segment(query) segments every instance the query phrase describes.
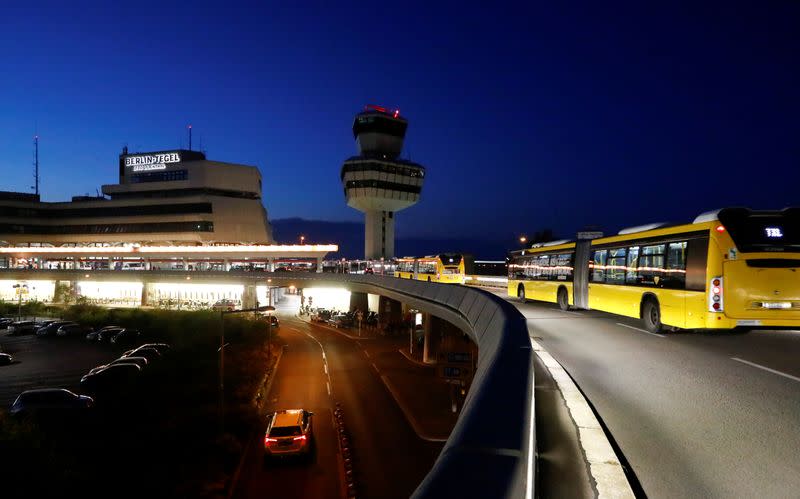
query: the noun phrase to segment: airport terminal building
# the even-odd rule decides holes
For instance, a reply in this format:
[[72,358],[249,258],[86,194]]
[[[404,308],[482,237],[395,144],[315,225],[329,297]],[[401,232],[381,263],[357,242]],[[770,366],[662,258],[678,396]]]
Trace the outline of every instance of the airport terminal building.
[[135,243],[146,245],[157,244],[201,245],[206,244],[271,244],[273,240],[266,210],[262,205],[261,175],[257,167],[209,160],[200,151],[178,150],[129,154],[126,147],[119,156],[119,183],[102,186],[103,197],[76,196],[69,202],[42,202],[37,194],[0,192],[0,245],[79,245]]

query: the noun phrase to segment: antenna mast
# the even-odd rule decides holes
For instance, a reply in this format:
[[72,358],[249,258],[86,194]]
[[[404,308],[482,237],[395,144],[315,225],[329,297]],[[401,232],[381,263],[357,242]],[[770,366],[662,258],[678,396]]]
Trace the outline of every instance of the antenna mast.
[[35,170],[34,173],[35,185],[34,189],[37,196],[39,195],[39,179],[40,181],[39,172],[38,147],[38,140],[39,138],[37,133],[34,137],[34,166]]
[[192,148],[192,126],[190,123],[188,126],[188,131],[189,145],[188,147],[191,152]]

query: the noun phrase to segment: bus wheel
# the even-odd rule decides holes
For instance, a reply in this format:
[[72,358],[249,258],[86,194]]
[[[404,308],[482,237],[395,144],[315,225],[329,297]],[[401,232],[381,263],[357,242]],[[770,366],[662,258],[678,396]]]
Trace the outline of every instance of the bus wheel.
[[563,287],[559,289],[557,295],[557,302],[561,310],[565,311],[569,310],[568,295],[567,290]]
[[518,290],[518,297],[519,301],[524,303],[526,302],[525,291],[524,286],[523,285],[519,285]]
[[642,306],[642,320],[646,330],[652,333],[659,333],[663,332],[664,328],[661,322],[660,312],[660,308],[657,302],[652,299],[647,299]]
[[431,282],[431,277],[429,276],[428,275],[427,282]]

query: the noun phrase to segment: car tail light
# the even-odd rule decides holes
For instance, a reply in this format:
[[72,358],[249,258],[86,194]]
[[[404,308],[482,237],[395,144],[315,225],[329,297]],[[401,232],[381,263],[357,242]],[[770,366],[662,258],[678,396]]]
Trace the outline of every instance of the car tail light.
[[709,312],[721,312],[724,310],[723,305],[723,297],[724,293],[723,282],[723,277],[715,277],[710,282],[708,303],[709,303]]
[[293,440],[295,441],[299,441],[297,440],[303,441],[307,440],[305,435],[300,435],[302,436],[294,437]]
[[269,446],[270,444],[278,441],[277,439],[268,437],[265,437],[264,442],[266,446]]

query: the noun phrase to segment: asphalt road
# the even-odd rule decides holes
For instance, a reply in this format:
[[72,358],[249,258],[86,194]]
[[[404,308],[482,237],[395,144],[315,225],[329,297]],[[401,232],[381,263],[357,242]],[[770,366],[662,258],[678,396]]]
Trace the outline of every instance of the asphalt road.
[[358,342],[343,337],[333,331],[285,317],[280,326],[280,336],[287,344],[265,405],[266,410],[301,407],[315,412],[314,421],[317,443],[317,458],[313,464],[291,463],[263,466],[260,434],[249,447],[236,490],[236,497],[297,497],[332,498],[343,496],[341,459],[333,423],[332,410],[337,402],[341,404],[347,428],[350,434],[358,497],[373,498],[407,498],[421,481],[438,455],[441,445],[420,440],[410,427]]
[[635,471],[645,493],[652,498],[697,497],[799,497],[800,487],[800,332],[782,331],[756,331],[748,333],[671,333],[659,336],[642,331],[637,321],[594,311],[562,311],[548,304],[516,302],[517,307],[528,320],[529,331],[569,372],[594,406]]

